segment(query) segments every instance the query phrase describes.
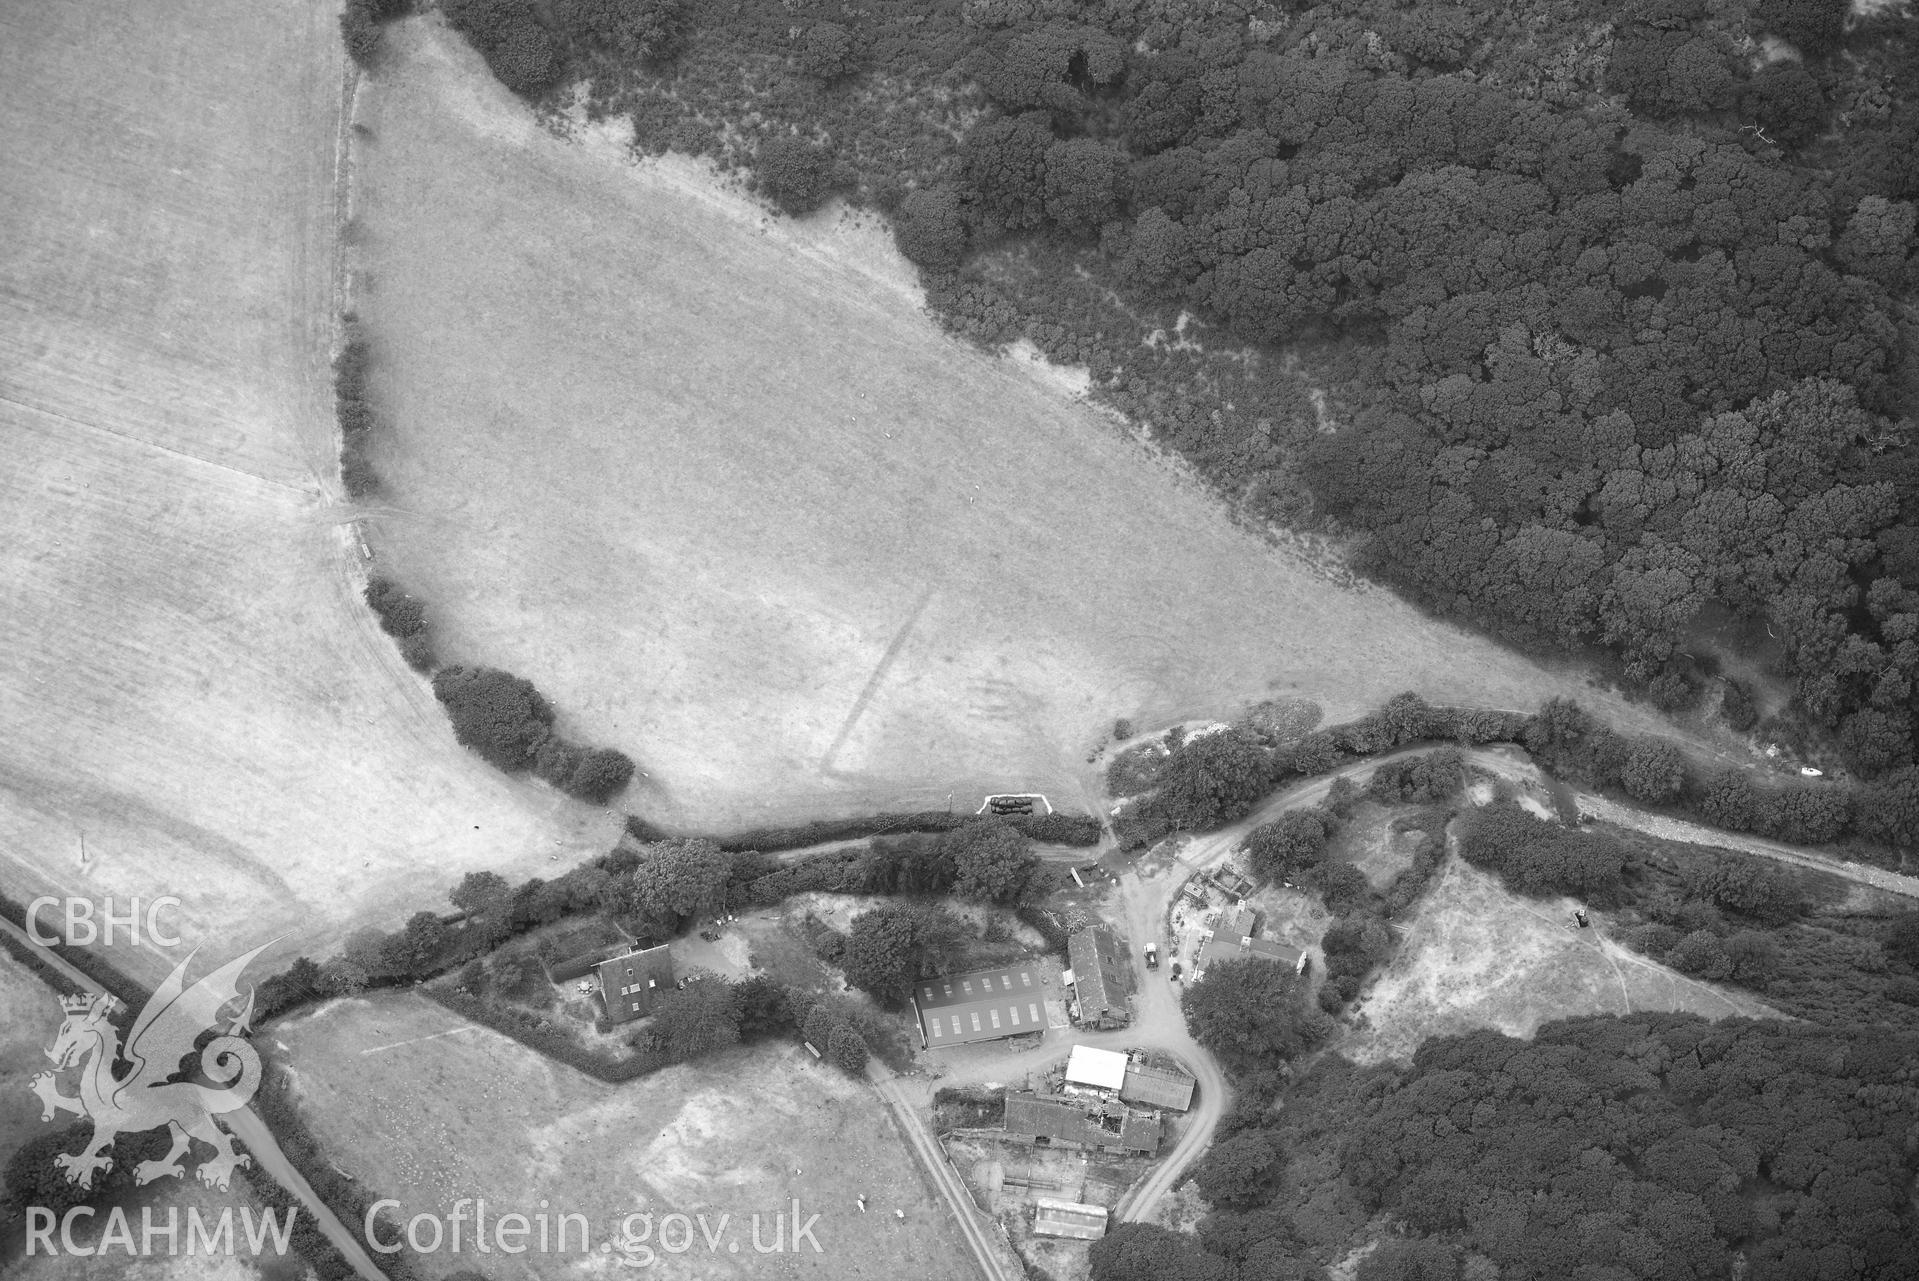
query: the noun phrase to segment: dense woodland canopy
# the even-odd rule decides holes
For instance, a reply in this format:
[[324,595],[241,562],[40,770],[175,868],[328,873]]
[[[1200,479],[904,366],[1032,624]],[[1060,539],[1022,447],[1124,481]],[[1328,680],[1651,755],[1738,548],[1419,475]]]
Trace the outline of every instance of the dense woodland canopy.
[[[465,0],[447,10],[510,84],[530,94],[578,74],[592,80],[596,109],[632,112],[644,147],[705,151],[753,169],[761,189],[792,211],[837,192],[886,208],[949,320],[986,339],[1026,332],[1050,351],[1089,363],[1102,386],[1255,515],[1361,532],[1365,568],[1429,606],[1530,645],[1604,649],[1627,679],[1672,705],[1697,697],[1701,627],[1728,623],[1792,694],[1794,715],[1835,736],[1854,768],[1868,775],[1911,760],[1919,638],[1919,456],[1908,439],[1919,392],[1912,297],[1919,170],[1919,22],[1894,12],[1848,22],[1844,0],[1394,4],[1387,0],[1168,8],[1140,3],[831,3]],[[1139,342],[1181,309],[1211,326],[1214,346],[1251,345],[1244,367]],[[1333,392],[1321,431],[1297,389],[1259,374],[1283,351]]]
[[1336,1056],[1323,1058],[1290,1093],[1283,1110],[1237,1108],[1196,1174],[1214,1208],[1193,1240],[1140,1224],[1116,1230],[1092,1254],[1097,1281],[1319,1277],[1325,1253],[1383,1213],[1392,1230],[1357,1274],[1362,1281],[1431,1277],[1494,1276],[1520,1281],[1618,1281],[1739,1276],[1759,1281],[1919,1276],[1919,1226],[1911,1195],[1919,1160],[1919,1038],[1737,1019],[1714,1025],[1689,1015],[1642,1014],[1581,1018],[1545,1025],[1531,1042],[1489,1031],[1432,1039],[1406,1068],[1358,1069]]
[[1416,1053],[1412,1070],[1355,1106],[1339,1152],[1340,1170],[1367,1202],[1390,1210],[1416,1235],[1443,1235],[1500,1263],[1502,1276],[1619,1278],[1729,1275],[1734,1251],[1744,1255],[1751,1280],[1919,1276],[1919,1236],[1910,1191],[1919,1160],[1911,1135],[1919,1116],[1919,1041],[1736,1019],[1716,1026],[1683,1015],[1574,1019],[1544,1028],[1530,1044],[1489,1031],[1431,1041]]

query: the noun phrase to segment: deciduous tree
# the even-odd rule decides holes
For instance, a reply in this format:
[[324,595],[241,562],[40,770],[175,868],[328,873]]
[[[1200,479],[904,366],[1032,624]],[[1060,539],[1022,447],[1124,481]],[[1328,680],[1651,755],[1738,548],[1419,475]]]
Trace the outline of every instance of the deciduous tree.
[[553,710],[531,683],[498,669],[455,665],[443,669],[433,676],[433,692],[447,710],[458,741],[504,771],[515,772],[526,768],[550,732]]
[[1038,885],[1042,867],[1028,839],[1009,824],[996,819],[972,822],[943,835],[939,842],[942,856],[951,858],[955,873],[954,892],[964,897],[997,904],[1015,904],[1025,899]]

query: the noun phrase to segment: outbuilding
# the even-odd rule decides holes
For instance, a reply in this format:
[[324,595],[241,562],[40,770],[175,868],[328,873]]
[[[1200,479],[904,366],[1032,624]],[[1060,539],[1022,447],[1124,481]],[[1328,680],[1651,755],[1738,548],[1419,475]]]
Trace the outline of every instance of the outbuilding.
[[1008,1092],[1005,1096],[1003,1125],[1008,1136],[1043,1146],[1094,1149],[1116,1154],[1150,1156],[1157,1154],[1162,1132],[1157,1116],[1133,1112],[1114,1102],[1089,1106],[1085,1101],[1057,1095]]
[[1127,998],[1132,989],[1132,970],[1116,938],[1102,925],[1073,932],[1067,942],[1078,1021],[1082,1024],[1107,1029],[1123,1026],[1130,1021],[1131,1013]]
[[1109,1213],[1103,1207],[1048,1198],[1037,1198],[1033,1231],[1035,1235],[1084,1240],[1096,1240],[1105,1236]]
[[1068,1084],[1117,1093],[1123,1087],[1129,1058],[1124,1053],[1077,1044],[1071,1051],[1065,1074],[1065,1080]]
[[1156,1108],[1184,1112],[1190,1107],[1196,1079],[1183,1072],[1128,1062],[1119,1097],[1125,1102]]

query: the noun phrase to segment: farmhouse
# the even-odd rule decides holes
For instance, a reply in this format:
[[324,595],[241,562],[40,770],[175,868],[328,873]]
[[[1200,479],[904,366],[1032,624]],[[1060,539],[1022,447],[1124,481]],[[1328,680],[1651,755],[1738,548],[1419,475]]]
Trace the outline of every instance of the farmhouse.
[[548,959],[542,954],[542,967],[551,983],[564,983],[598,971],[603,964],[633,951],[633,943],[629,940],[622,940],[594,948],[588,951],[560,959]]
[[1071,1051],[1064,1079],[1070,1085],[1113,1093],[1119,1092],[1123,1084],[1128,1064],[1127,1056],[1119,1052],[1079,1044]]
[[916,985],[912,1003],[922,1032],[922,1048],[937,1048],[1025,1034],[1043,1033],[1047,1024],[1044,1008],[1046,980],[1035,965],[1025,964],[922,981]]
[[1035,1235],[1088,1240],[1097,1240],[1104,1236],[1107,1227],[1108,1213],[1104,1207],[1047,1198],[1037,1198],[1033,1231]]
[[1151,1156],[1157,1153],[1161,1136],[1160,1121],[1154,1116],[1132,1112],[1116,1102],[1088,1106],[1084,1101],[1057,1095],[1008,1092],[1005,1097],[1004,1128],[1009,1137],[1045,1146],[1093,1149],[1114,1154]]
[[1195,1086],[1195,1078],[1183,1072],[1155,1068],[1128,1062],[1119,1095],[1120,1100],[1150,1107],[1185,1112],[1190,1106]]
[[670,950],[665,944],[608,959],[598,965],[600,990],[608,1018],[616,1024],[643,1018],[651,1013],[658,998],[674,987]]
[[1306,955],[1297,949],[1256,937],[1258,915],[1252,908],[1241,905],[1227,913],[1196,959],[1193,977],[1195,981],[1202,979],[1207,969],[1221,961],[1242,959],[1249,956],[1278,961],[1291,967],[1297,972],[1304,973],[1307,963]]
[[1071,979],[1080,1023],[1100,1028],[1123,1027],[1131,1019],[1127,996],[1131,989],[1132,969],[1113,934],[1101,925],[1072,933],[1068,945]]

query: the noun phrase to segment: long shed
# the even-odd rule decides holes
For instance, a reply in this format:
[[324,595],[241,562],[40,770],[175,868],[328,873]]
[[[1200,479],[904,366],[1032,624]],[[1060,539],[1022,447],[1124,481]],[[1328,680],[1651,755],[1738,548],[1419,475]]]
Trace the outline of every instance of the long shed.
[[1036,964],[1023,964],[927,980],[915,984],[912,1001],[921,1030],[923,1048],[937,1048],[1026,1034],[1043,1033],[1047,1025],[1045,1003],[1047,980]]

